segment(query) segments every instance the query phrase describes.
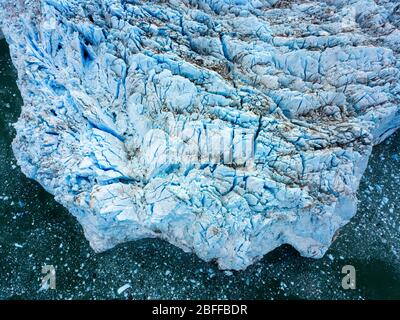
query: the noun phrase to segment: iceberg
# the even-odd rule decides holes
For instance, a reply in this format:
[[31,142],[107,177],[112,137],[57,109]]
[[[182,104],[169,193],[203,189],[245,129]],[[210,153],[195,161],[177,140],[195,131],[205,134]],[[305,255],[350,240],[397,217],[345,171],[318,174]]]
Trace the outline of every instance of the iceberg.
[[282,244],[290,244],[304,257],[320,258],[325,254],[339,229],[355,215],[357,208],[357,189],[374,145],[380,143],[400,126],[400,5],[394,1],[352,0],[301,1],[259,0],[168,0],[164,1],[116,0],[0,0],[0,27],[9,45],[13,62],[18,72],[18,84],[24,103],[16,128],[13,150],[18,163],[25,175],[37,181],[77,218],[93,250],[100,253],[121,243],[144,238],[160,238],[224,269],[242,270]]

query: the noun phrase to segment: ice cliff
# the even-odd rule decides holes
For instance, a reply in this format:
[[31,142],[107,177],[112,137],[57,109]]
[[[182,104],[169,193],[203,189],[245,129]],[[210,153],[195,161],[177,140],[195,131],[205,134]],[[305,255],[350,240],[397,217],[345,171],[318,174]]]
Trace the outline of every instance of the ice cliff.
[[0,26],[7,40],[19,77],[18,84],[25,104],[16,126],[17,135],[13,143],[14,153],[24,173],[37,181],[79,220],[91,245],[97,252],[109,249],[122,242],[149,237],[161,238],[208,261],[214,261],[223,269],[244,269],[280,244],[290,244],[306,257],[323,257],[337,230],[347,223],[356,212],[356,192],[373,147],[399,128],[400,74],[400,3],[396,0],[328,0],[324,1],[226,0],[141,1],[137,0],[0,0]]

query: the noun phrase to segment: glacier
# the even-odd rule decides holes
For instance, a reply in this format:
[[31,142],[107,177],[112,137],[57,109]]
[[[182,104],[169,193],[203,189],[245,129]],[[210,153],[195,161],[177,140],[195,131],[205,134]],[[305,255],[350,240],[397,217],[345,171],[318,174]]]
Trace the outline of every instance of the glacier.
[[97,0],[0,0],[0,27],[9,45],[13,62],[18,72],[18,84],[24,103],[13,143],[14,154],[24,174],[37,181],[77,218],[93,250],[102,252],[124,242],[145,238],[160,238],[224,269],[242,270],[282,244],[290,244],[304,257],[320,258],[324,255],[340,229],[355,215],[357,208],[357,190],[373,147],[394,132],[400,125],[400,3],[388,0],[329,0],[323,1],[285,0]]

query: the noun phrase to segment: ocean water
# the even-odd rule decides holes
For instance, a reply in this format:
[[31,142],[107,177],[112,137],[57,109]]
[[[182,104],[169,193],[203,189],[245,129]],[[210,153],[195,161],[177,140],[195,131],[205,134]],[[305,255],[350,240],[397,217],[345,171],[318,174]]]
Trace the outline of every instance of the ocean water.
[[[302,257],[290,246],[281,246],[244,271],[236,272],[222,272],[217,267],[160,240],[148,239],[124,244],[101,254],[94,253],[83,235],[82,228],[72,216],[35,182],[25,177],[21,172],[12,153],[11,144],[15,132],[12,124],[17,120],[23,103],[16,84],[17,75],[12,65],[5,39],[0,44],[0,299],[400,299],[400,217],[399,213],[400,159],[400,131],[376,147],[360,187],[358,213],[348,225],[344,227],[324,258],[316,260]],[[52,265],[55,269],[56,289],[40,290],[43,265]],[[342,267],[346,265],[353,265],[356,271],[356,289],[342,289]],[[118,289],[127,283],[131,286],[119,294]]]

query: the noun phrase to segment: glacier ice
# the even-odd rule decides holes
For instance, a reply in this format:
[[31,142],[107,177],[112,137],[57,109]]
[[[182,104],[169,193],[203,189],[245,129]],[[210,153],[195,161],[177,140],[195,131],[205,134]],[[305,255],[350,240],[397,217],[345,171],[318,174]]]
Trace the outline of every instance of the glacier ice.
[[324,255],[336,233],[356,212],[356,191],[374,145],[382,141],[399,127],[400,7],[397,1],[373,0],[280,1],[276,0],[165,0],[161,1],[119,0],[0,0],[0,28],[6,37],[19,77],[18,84],[25,104],[16,126],[17,135],[13,143],[14,153],[24,173],[37,181],[76,217],[93,249],[100,252],[127,241],[149,237],[161,238],[207,261],[215,261],[221,269],[244,269],[278,246],[289,243],[304,256],[318,258]]

